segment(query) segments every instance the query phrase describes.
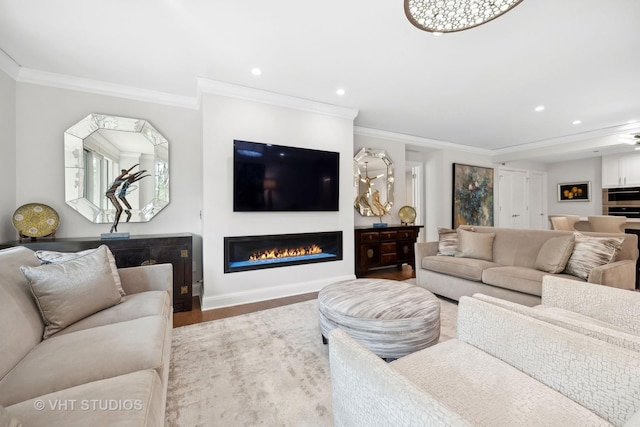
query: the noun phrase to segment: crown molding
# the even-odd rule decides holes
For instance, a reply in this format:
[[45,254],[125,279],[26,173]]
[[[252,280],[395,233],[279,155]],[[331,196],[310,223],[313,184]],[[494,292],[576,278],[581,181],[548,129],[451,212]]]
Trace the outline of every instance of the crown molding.
[[0,48],[0,69],[9,75],[12,79],[16,80],[19,73],[20,69],[19,65],[8,55]]
[[198,109],[199,106],[197,98],[166,93],[117,84],[54,73],[20,67],[16,80],[21,83],[25,83],[48,86],[109,96],[114,96],[133,100],[167,105],[184,108],[194,109]]
[[573,152],[581,152],[622,144],[617,140],[617,136],[624,133],[640,131],[640,122],[635,122],[576,133],[544,140],[498,149],[492,150],[493,160],[499,162],[519,160],[524,160],[529,158],[548,157],[555,155],[561,155]]
[[202,78],[198,78],[198,92],[240,99],[293,109],[303,111],[327,115],[350,120],[354,120],[358,113],[358,109],[353,109],[291,96],[224,82]]
[[354,126],[354,135],[378,138],[406,143],[429,148],[444,149],[471,153],[490,156],[493,154],[492,150],[473,147],[444,141],[404,134],[381,130],[357,126]]

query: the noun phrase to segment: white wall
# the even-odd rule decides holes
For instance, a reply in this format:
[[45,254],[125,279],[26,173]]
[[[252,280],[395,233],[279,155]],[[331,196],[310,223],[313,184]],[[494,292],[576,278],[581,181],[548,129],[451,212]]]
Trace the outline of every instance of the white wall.
[[[601,157],[549,164],[547,167],[549,188],[548,199],[548,210],[549,214],[566,214],[577,215],[584,217],[591,215],[602,215]],[[591,181],[591,200],[588,202],[584,201],[568,202],[558,202],[557,197],[557,183],[580,182],[585,181]]]
[[0,70],[0,182],[2,185],[0,187],[0,242],[8,241],[14,239],[16,235],[16,231],[12,226],[12,215],[17,207],[16,202],[16,101],[16,83],[11,77]]
[[[315,291],[334,281],[354,277],[353,212],[351,196],[353,146],[353,116],[349,119],[254,101],[205,93],[202,99],[203,147],[203,233],[204,291],[203,308],[207,309]],[[234,213],[232,200],[233,160],[233,139],[340,152],[340,193],[339,212],[278,212]],[[225,236],[279,234],[343,230],[343,260],[323,263],[301,265],[224,274],[224,253],[223,240]]]
[[[202,175],[201,118],[199,110],[158,104],[32,84],[18,83],[16,97],[16,137],[15,202],[10,203],[12,211],[23,204],[37,202],[49,205],[57,211],[60,217],[60,225],[56,233],[56,237],[94,237],[109,231],[111,224],[93,224],[75,211],[65,203],[64,181],[63,132],[90,113],[99,113],[146,119],[169,140],[170,148],[170,204],[148,223],[121,223],[117,230],[143,235],[187,232],[194,234],[194,259],[196,263],[194,280],[201,278],[201,228],[200,211],[202,207]],[[14,229],[12,235],[7,240],[17,240],[17,235]]]

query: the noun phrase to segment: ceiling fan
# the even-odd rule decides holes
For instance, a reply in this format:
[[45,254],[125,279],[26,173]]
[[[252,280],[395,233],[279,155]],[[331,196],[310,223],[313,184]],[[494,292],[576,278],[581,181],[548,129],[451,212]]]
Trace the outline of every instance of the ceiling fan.
[[640,133],[638,133],[634,134],[624,135],[620,137],[619,141],[631,145],[640,145]]

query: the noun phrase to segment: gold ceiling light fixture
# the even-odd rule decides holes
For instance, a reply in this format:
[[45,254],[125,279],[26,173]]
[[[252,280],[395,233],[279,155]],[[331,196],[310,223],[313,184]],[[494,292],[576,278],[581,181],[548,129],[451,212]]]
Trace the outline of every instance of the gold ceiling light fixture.
[[498,17],[520,4],[524,0],[404,0],[404,7],[406,16],[413,25],[422,30],[434,33],[444,33],[461,31],[481,25]]

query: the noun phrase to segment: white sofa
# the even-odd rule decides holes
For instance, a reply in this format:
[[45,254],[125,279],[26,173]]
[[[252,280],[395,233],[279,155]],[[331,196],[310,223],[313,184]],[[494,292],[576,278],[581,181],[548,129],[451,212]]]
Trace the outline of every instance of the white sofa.
[[[543,290],[543,300],[558,302],[553,306],[533,308],[504,301],[509,307],[500,305],[502,300],[462,297],[459,303],[457,337],[391,362],[387,364],[339,329],[330,333],[330,355],[335,426],[516,426],[640,426],[640,337],[632,332],[640,329],[640,293],[547,276]],[[600,319],[588,318],[591,313],[599,314]],[[571,288],[574,284],[582,287],[578,290]],[[625,305],[623,310],[618,309],[620,303]]]
[[[110,292],[115,264],[97,266],[82,258],[52,267],[42,266],[32,250],[23,247],[0,250],[0,420],[9,425],[60,427],[81,426],[163,426],[167,391],[172,331],[172,265],[162,264],[116,270],[125,296],[115,290],[116,303],[76,321],[57,331],[50,330],[54,317],[46,303],[52,301],[47,289],[38,294],[38,301],[30,288],[36,286],[38,280],[48,275],[81,270],[79,274],[66,275],[58,284],[71,288],[71,298],[61,298],[61,305],[83,298],[78,282],[95,275],[85,285],[105,281]],[[83,310],[95,300],[91,294],[100,292],[90,287],[91,292],[75,310]],[[65,305],[57,315],[68,316],[73,307]],[[21,271],[21,266],[33,273],[29,281]],[[46,325],[40,308],[45,310],[48,320]]]

